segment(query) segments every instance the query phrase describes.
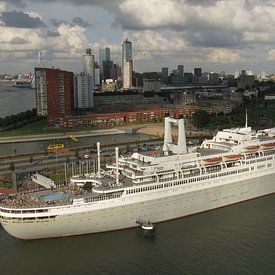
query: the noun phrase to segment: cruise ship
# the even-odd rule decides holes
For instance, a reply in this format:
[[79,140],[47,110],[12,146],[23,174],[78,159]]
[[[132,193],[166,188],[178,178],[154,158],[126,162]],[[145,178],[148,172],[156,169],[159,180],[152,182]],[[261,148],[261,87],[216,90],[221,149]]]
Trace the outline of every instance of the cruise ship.
[[[54,182],[49,180],[41,175],[34,175],[32,180],[45,186],[43,191],[10,195],[1,201],[0,210],[0,217],[3,228],[12,236],[22,239],[37,239],[96,233],[135,227],[142,221],[148,221],[154,223],[162,222],[218,208],[275,193],[275,128],[263,130],[256,132],[246,125],[241,128],[220,130],[212,139],[204,140],[200,147],[194,152],[189,152],[186,143],[184,118],[177,119],[166,117],[163,150],[155,155],[135,152],[130,156],[119,156],[119,148],[115,148],[116,156],[113,164],[107,165],[105,170],[101,168],[100,143],[97,144],[97,159],[96,170],[92,173],[81,173],[70,178],[70,182],[61,188],[57,188]],[[178,128],[178,136],[177,143],[173,142],[172,133],[173,124]]]

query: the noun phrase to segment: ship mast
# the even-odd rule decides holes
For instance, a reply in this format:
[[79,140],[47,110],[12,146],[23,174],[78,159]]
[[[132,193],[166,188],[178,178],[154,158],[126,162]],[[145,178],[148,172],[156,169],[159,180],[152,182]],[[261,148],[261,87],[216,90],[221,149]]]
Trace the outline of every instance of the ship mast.
[[248,121],[247,108],[246,111],[246,121],[245,128],[249,127],[248,126]]
[[101,175],[101,171],[100,173],[101,169],[100,156],[100,142],[97,142],[97,149],[98,163],[98,176],[100,179]]
[[119,148],[117,147],[115,147],[116,159],[116,184],[118,187],[119,183]]

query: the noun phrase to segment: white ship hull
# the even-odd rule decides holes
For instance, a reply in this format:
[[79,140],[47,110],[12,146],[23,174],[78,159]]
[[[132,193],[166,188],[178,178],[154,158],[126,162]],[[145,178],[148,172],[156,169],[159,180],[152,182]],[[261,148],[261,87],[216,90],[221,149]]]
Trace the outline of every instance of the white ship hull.
[[8,221],[2,221],[2,225],[7,232],[15,237],[22,239],[33,239],[59,237],[103,232],[128,228],[138,226],[135,222],[137,219],[148,220],[154,223],[161,222],[182,217],[241,202],[274,193],[275,191],[275,180],[274,167],[267,171],[265,171],[265,175],[261,175],[261,172],[255,172],[246,175],[246,179],[240,181],[240,175],[231,176],[226,179],[216,178],[211,181],[204,181],[185,186],[173,186],[166,190],[155,190],[155,194],[139,194],[139,198],[132,196],[125,196],[125,198],[119,200],[121,205],[119,205],[115,202],[105,202],[105,204],[114,204],[105,207],[103,202],[96,210],[94,205],[79,206],[79,209],[71,209],[60,211],[57,217],[50,220],[36,221],[28,223],[24,222]]

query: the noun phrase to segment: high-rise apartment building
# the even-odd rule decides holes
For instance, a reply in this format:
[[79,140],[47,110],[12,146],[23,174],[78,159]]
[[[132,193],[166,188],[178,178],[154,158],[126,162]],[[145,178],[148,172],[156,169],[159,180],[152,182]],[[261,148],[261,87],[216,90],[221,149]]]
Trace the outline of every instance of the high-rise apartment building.
[[91,48],[87,48],[85,54],[83,56],[83,63],[84,73],[86,73],[92,76],[93,80],[93,86],[95,83],[95,68],[94,55],[92,55],[92,53]]
[[36,101],[37,115],[44,116],[48,116],[48,123],[54,126],[56,119],[67,115],[71,115],[74,111],[74,93],[73,72],[65,71],[59,69],[53,68],[35,68],[35,83]]
[[92,108],[93,106],[93,87],[94,89],[92,76],[86,73],[82,72],[82,73],[75,75],[74,81],[75,94],[74,92],[75,102],[75,108],[82,109]]
[[122,88],[125,89],[130,89],[132,86],[132,75],[133,69],[132,50],[132,43],[126,39],[123,43],[122,46]]

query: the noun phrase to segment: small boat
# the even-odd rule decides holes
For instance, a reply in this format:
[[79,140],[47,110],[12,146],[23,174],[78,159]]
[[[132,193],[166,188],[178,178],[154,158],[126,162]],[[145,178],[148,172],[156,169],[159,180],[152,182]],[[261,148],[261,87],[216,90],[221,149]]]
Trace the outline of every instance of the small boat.
[[241,155],[242,154],[232,154],[234,155],[229,155],[223,156],[223,161],[227,162],[232,161],[236,161],[240,159]]
[[275,147],[275,143],[269,143],[265,144],[263,144],[259,147],[263,150],[267,150],[272,149]]
[[203,165],[212,165],[220,163],[222,161],[222,157],[215,157],[213,158],[203,159],[202,162]]
[[259,150],[260,146],[258,145],[251,145],[253,146],[248,146],[243,148],[243,150],[242,148],[243,152],[247,153],[251,153],[256,152]]
[[154,229],[154,225],[149,222],[147,223],[145,223],[140,227],[144,230],[150,230]]
[[64,144],[52,144],[48,146],[47,149],[50,150],[63,149],[64,148]]
[[146,237],[150,238],[155,237],[156,227],[156,226],[149,221],[137,220],[136,223],[140,225],[141,229],[142,229],[145,236]]
[[144,223],[143,223],[141,227],[145,236],[145,237],[150,238],[155,237],[156,226],[149,221]]

